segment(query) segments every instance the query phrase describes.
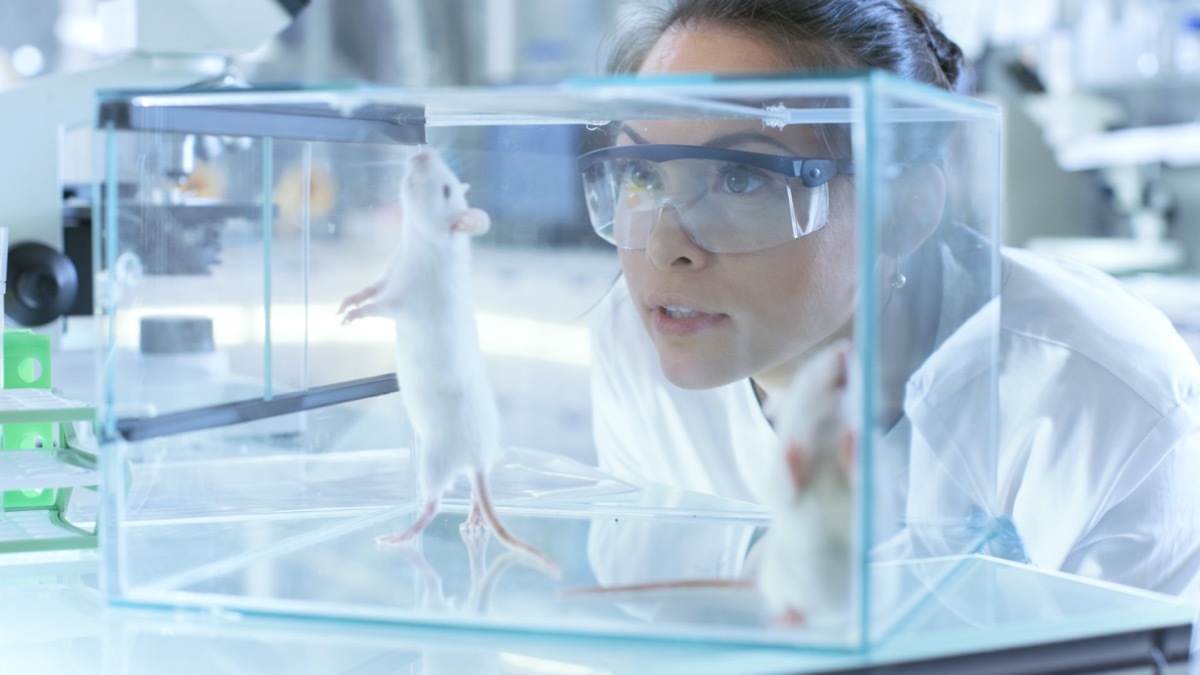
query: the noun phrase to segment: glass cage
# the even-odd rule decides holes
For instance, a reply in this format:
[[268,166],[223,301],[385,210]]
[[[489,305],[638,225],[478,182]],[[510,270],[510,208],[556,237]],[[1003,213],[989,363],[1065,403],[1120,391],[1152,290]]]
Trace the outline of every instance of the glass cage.
[[[582,80],[541,88],[402,90],[349,85],[328,88],[106,92],[99,96],[94,250],[100,339],[98,413],[104,484],[103,537],[106,596],[113,602],[390,622],[863,650],[905,627],[929,636],[967,624],[1030,626],[1047,612],[1006,592],[1049,578],[1024,563],[1018,535],[995,502],[1000,113],[996,106],[875,73],[803,78],[675,78]],[[756,301],[813,296],[812,305],[784,302],[796,316],[764,320],[838,369],[828,393],[814,368],[801,368],[776,419],[811,445],[732,440],[721,448],[744,470],[751,498],[610,470],[596,436],[596,353],[625,358],[628,335],[609,335],[595,318],[617,293],[690,264],[706,255],[779,262],[777,278],[796,285],[736,296]],[[418,210],[403,181],[431,148],[470,189],[466,201],[489,215],[490,229],[470,239],[468,320],[451,336],[434,308],[401,317],[403,298],[380,315],[342,323],[342,300],[380,280],[400,256]],[[434,520],[408,543],[386,546],[376,540],[413,525],[425,505],[422,472],[439,459],[427,423],[499,433],[499,452],[486,466],[496,511],[509,530],[554,561],[548,566],[462,526],[472,519],[467,470],[446,491]],[[426,328],[450,350],[477,344],[487,377],[471,379],[495,405],[499,427],[411,408],[425,384],[457,369],[458,354],[422,338]],[[670,304],[704,287],[719,296],[737,283],[726,279],[667,297],[644,317],[668,353],[700,331],[691,310]],[[630,358],[613,367],[633,370],[630,397],[682,396],[660,368]],[[717,360],[753,359],[758,347],[734,342]],[[632,405],[605,408],[605,426],[625,424]],[[638,455],[677,452],[646,438]],[[754,394],[743,372],[732,385],[743,399]],[[403,372],[424,370],[404,398]],[[668,261],[654,260],[664,242],[678,247]],[[623,258],[645,272],[621,274]],[[819,349],[831,334],[846,340]]]

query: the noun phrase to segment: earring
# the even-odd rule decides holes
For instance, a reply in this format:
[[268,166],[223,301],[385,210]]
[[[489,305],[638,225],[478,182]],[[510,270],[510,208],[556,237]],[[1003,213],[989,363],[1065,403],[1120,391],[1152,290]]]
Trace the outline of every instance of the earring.
[[906,284],[907,280],[905,275],[896,270],[889,279],[889,285],[894,289],[900,289]]

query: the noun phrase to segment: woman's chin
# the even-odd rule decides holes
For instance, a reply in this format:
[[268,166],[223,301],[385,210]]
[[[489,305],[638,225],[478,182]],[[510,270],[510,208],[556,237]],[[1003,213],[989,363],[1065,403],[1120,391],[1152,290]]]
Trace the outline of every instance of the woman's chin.
[[664,375],[669,382],[679,388],[697,390],[719,387],[744,378],[726,368],[714,368],[712,363],[700,363],[690,360],[671,360],[660,353],[660,365]]

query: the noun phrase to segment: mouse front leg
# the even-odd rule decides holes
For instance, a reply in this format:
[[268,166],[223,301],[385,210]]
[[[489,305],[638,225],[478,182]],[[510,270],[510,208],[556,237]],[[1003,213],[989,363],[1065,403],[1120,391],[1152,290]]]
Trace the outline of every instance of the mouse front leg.
[[469,208],[458,215],[453,222],[451,228],[451,232],[461,232],[473,236],[479,236],[486,233],[490,228],[490,216],[484,211],[477,208]]
[[394,317],[401,304],[400,294],[393,289],[384,292],[385,282],[379,282],[349,297],[342,302],[342,307],[339,311],[342,315],[342,325],[348,324],[358,319],[375,316]]
[[385,316],[388,310],[382,303],[374,302],[370,302],[365,304],[355,307],[344,314],[341,322],[345,325],[359,319],[374,316]]
[[386,282],[383,278],[357,292],[349,295],[345,297],[339,306],[337,313],[342,314],[351,307],[359,305],[378,295]]

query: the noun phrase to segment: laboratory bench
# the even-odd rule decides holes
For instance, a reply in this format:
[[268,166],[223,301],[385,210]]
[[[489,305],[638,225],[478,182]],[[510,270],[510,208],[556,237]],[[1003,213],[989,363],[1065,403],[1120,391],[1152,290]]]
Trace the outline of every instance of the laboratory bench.
[[[911,622],[868,653],[858,653],[716,643],[708,641],[638,639],[485,629],[244,613],[220,609],[170,609],[106,604],[98,587],[99,553],[66,552],[43,558],[0,557],[0,662],[4,673],[307,673],[361,675],[380,673],[656,673],[721,674],[843,672],[932,673],[1196,672],[1190,610],[1156,603],[1114,587],[1087,587],[1090,611],[1080,612],[1082,596],[1075,580],[1043,576],[1023,586],[1033,601],[990,606],[973,618],[950,603],[913,615]],[[994,584],[1004,571],[986,561],[963,568],[961,584]],[[1017,604],[1026,615],[1015,622]],[[990,626],[977,620],[987,613]]]

